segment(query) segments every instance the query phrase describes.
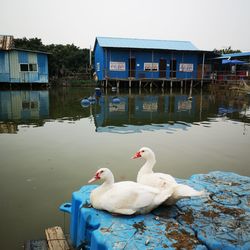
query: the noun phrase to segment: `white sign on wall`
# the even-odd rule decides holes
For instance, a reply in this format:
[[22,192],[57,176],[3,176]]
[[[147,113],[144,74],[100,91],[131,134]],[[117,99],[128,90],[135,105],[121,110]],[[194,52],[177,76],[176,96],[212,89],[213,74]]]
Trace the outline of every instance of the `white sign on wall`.
[[125,62],[118,62],[110,61],[110,71],[125,71],[126,69]]
[[159,64],[157,63],[144,63],[144,71],[158,71],[159,67]]
[[184,63],[180,63],[179,67],[179,71],[184,72],[193,72],[193,64]]

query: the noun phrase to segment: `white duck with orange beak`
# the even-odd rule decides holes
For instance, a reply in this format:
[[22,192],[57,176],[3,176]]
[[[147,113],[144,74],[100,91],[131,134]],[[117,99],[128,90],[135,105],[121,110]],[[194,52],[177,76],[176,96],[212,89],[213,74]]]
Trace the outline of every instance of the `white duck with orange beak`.
[[205,195],[205,191],[198,191],[191,187],[187,185],[182,184],[178,184],[173,176],[167,174],[161,173],[154,173],[153,168],[156,162],[155,155],[151,149],[147,147],[143,147],[137,152],[136,152],[132,159],[142,158],[146,161],[139,171],[137,177],[137,183],[147,185],[162,190],[166,190],[170,189],[173,192],[169,199],[164,202],[164,205],[172,205],[176,203],[179,199],[195,196],[200,196]]
[[104,180],[103,184],[98,187],[91,192],[90,197],[90,201],[93,207],[97,209],[104,210],[113,213],[126,215],[139,214],[143,214],[148,213],[157,207],[168,199],[172,194],[172,189],[162,190],[138,183],[130,181],[114,182],[114,177],[111,171],[107,168],[101,168],[96,172],[94,176],[89,182],[90,183],[99,180]]

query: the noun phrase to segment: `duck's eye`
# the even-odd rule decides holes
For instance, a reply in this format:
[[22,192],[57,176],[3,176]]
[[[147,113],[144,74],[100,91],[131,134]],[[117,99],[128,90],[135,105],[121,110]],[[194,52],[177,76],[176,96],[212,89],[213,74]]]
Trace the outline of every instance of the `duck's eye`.
[[103,173],[105,171],[101,170],[100,173]]
[[146,151],[143,150],[140,152],[144,153]]

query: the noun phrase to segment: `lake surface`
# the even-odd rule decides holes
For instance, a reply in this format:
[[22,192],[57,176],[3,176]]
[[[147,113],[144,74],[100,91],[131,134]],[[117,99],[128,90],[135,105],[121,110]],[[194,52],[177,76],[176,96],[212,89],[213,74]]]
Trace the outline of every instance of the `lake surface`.
[[[250,95],[243,94],[236,91],[222,90],[202,90],[198,89],[193,91],[192,101],[188,101],[189,90],[163,90],[120,90],[119,92],[103,91],[102,95],[96,102],[86,107],[81,106],[81,100],[94,94],[94,88],[54,88],[47,90],[26,91],[28,90],[0,91],[0,156],[1,160],[0,169],[0,218],[1,249],[22,249],[25,241],[31,239],[41,239],[46,237],[43,229],[58,225],[64,227],[65,233],[69,232],[69,220],[67,215],[65,222],[63,214],[57,209],[61,204],[71,200],[71,193],[87,183],[97,169],[101,167],[107,167],[112,170],[117,181],[124,180],[135,180],[137,172],[142,164],[142,160],[130,160],[131,156],[142,146],[148,146],[155,151],[157,159],[155,170],[168,173],[179,178],[187,178],[193,174],[210,172],[215,170],[232,171],[242,175],[250,176]],[[119,99],[119,103],[113,103],[116,95]]]

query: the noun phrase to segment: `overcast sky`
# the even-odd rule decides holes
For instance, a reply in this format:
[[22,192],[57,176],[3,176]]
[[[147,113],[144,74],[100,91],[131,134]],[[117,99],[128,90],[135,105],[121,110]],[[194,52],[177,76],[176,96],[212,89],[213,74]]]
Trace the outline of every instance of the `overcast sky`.
[[200,49],[209,50],[224,48],[230,46],[234,49],[239,49],[243,51],[250,51],[250,0],[147,0],[55,0],[0,0],[1,7],[0,24],[0,35],[14,35],[15,39],[24,37],[31,38],[37,37],[42,39],[43,44],[74,44],[82,48],[86,48],[93,47],[96,36],[161,39],[166,40],[186,40],[191,41],[194,45]]

